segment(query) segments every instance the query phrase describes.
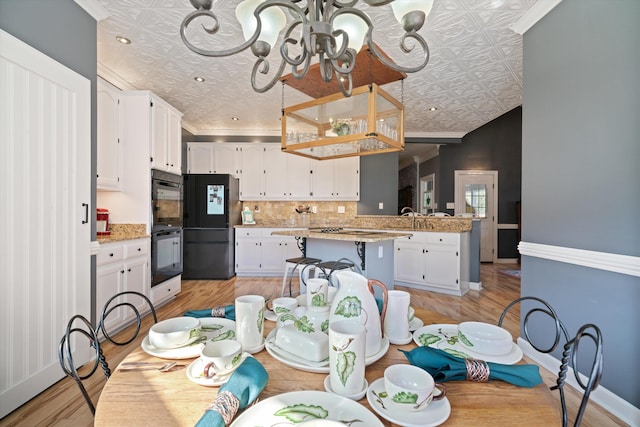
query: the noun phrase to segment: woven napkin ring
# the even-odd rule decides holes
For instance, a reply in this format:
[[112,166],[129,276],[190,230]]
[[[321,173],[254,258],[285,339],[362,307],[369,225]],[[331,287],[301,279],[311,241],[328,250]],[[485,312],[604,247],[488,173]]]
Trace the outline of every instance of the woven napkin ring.
[[225,425],[229,425],[233,419],[239,408],[240,404],[238,398],[234,396],[231,392],[227,391],[223,391],[218,394],[216,398],[209,407],[208,410],[212,410],[218,412],[223,419]]
[[220,307],[215,307],[211,309],[211,317],[225,317],[226,313],[225,312],[225,307],[223,306],[218,306]]
[[490,374],[490,370],[489,366],[486,361],[476,359],[472,359],[464,359],[465,361],[467,373],[466,379],[471,381],[480,382],[488,382]]

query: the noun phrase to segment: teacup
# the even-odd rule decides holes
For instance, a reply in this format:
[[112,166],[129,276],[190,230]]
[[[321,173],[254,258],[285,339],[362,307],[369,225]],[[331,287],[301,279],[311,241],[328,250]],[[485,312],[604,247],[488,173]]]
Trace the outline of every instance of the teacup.
[[201,358],[204,364],[203,371],[204,378],[211,378],[218,372],[227,371],[233,368],[239,361],[241,357],[242,349],[240,342],[233,340],[223,340],[219,341],[207,341],[201,351]]
[[[444,385],[435,382],[432,376],[424,370],[416,366],[405,364],[396,364],[386,368],[384,372],[384,380],[385,390],[393,405],[398,409],[404,411],[419,411],[427,407],[432,401],[441,399],[445,397],[446,391]],[[436,395],[435,389],[439,390],[439,394]]]
[[307,280],[307,294],[307,307],[324,307],[327,305],[328,297],[328,287],[329,283],[328,280],[319,278],[312,278]]
[[273,300],[272,303],[272,310],[276,316],[280,316],[282,314],[287,313],[291,313],[295,310],[298,305],[298,302],[296,298],[288,297],[281,297]]

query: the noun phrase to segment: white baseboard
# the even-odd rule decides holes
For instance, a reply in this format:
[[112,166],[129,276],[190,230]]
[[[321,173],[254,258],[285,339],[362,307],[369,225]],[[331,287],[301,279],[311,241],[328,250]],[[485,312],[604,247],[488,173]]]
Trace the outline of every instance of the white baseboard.
[[[640,426],[640,409],[631,404],[600,385],[599,387],[591,392],[590,399],[623,421],[632,426]],[[522,349],[524,354],[533,360],[542,367],[555,375],[559,372],[560,366],[560,361],[549,354],[541,353],[535,350],[528,341],[520,337],[517,341],[518,346]],[[569,367],[565,383],[577,390],[582,391],[576,381],[573,370]],[[586,384],[587,378],[580,373],[581,380]]]
[[517,258],[497,258],[494,260],[494,264],[517,264],[518,260]]

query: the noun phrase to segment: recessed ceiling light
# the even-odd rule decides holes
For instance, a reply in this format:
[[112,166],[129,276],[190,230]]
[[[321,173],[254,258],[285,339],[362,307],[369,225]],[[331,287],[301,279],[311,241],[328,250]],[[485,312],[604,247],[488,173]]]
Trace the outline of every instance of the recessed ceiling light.
[[197,76],[193,78],[195,79],[193,80],[196,80],[198,82],[203,82],[206,80],[203,77]]
[[131,40],[125,37],[121,36],[116,36],[116,40],[121,43],[124,44],[131,44]]
[[237,117],[232,117],[233,122],[234,121],[238,121],[240,119]]
[[437,111],[437,107],[431,107],[430,106],[429,111]]

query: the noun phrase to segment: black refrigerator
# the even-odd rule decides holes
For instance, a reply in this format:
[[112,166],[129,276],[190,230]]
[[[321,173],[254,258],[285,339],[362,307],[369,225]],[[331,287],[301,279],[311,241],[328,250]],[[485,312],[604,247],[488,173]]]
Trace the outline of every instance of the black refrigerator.
[[227,279],[233,277],[235,273],[234,248],[234,226],[241,223],[241,203],[239,199],[239,183],[237,179],[227,174],[186,174],[183,179],[184,183],[183,266],[182,279]]

